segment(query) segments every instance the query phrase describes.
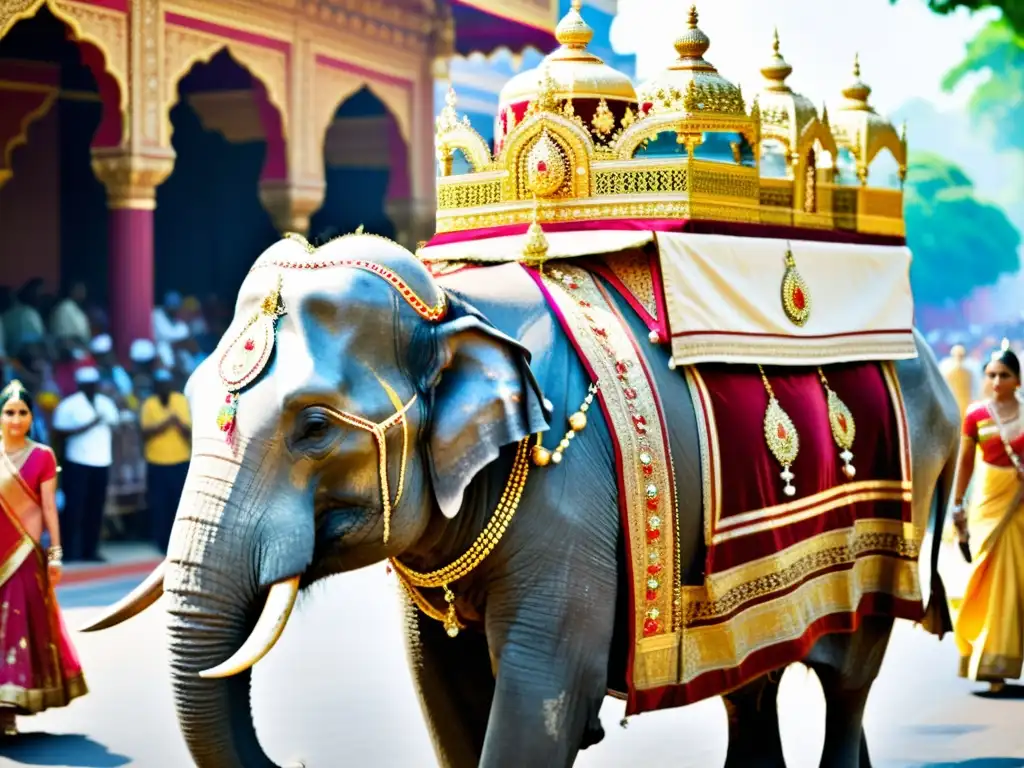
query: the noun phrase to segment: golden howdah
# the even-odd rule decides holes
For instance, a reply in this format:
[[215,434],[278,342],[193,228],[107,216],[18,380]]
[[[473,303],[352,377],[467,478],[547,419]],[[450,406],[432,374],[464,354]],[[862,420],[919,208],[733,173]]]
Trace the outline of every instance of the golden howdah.
[[[787,84],[793,69],[782,55],[777,32],[771,58],[761,70],[765,83],[748,105],[740,87],[727,80],[707,58],[712,40],[699,28],[696,7],[690,10],[688,26],[674,42],[678,57],[665,71],[635,87],[627,76],[611,68],[586,48],[594,35],[576,1],[555,32],[561,45],[535,68],[513,78],[501,93],[494,149],[456,111],[456,95],[451,89],[438,121],[436,141],[439,165],[437,231],[442,234],[540,222],[646,221],[689,220],[789,226],[903,238],[903,188],[907,162],[906,137],[869,105],[871,89],[861,80],[859,60],[854,63],[854,81],[841,91],[843,99],[830,115]],[[880,158],[887,149],[891,171],[887,174]]]

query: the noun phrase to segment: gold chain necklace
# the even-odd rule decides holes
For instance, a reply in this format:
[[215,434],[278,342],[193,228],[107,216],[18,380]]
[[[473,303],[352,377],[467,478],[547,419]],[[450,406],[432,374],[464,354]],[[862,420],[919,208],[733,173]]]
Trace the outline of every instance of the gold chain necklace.
[[[466,552],[452,563],[442,568],[426,573],[417,572],[404,565],[396,558],[389,559],[402,585],[416,605],[428,616],[443,623],[449,637],[455,637],[464,626],[458,619],[454,605],[455,596],[448,586],[468,575],[489,555],[498,544],[517,510],[529,471],[529,437],[520,442],[510,475],[494,513],[486,526]],[[443,613],[433,608],[427,600],[417,592],[416,588],[442,588],[448,611]]]

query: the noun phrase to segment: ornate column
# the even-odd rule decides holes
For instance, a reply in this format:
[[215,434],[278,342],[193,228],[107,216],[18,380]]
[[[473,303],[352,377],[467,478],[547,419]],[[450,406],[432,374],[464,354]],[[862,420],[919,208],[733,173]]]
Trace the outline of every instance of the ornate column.
[[154,247],[153,224],[156,201],[156,189],[168,176],[173,168],[174,154],[169,150],[137,154],[122,150],[94,150],[92,164],[95,175],[106,186],[109,224],[108,259],[109,300],[111,332],[118,353],[126,358],[131,342],[137,338],[152,338],[152,314],[154,307]]
[[310,216],[322,206],[326,186],[322,183],[299,183],[286,180],[265,180],[260,183],[259,196],[264,208],[268,211],[275,226],[281,234],[292,232],[304,235],[308,233]]

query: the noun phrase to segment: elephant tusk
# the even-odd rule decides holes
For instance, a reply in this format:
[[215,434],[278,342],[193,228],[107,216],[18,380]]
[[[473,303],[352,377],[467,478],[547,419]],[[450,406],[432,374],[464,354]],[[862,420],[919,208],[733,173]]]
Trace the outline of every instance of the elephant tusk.
[[141,584],[119,601],[110,607],[98,618],[81,628],[79,632],[90,632],[102,630],[118,625],[142,612],[158,600],[163,593],[163,586],[166,564],[166,560],[160,563]]
[[275,584],[271,587],[263,611],[252,632],[240,648],[226,661],[212,668],[199,673],[201,678],[220,678],[229,677],[249,669],[267,654],[274,646],[282,633],[292,611],[299,589],[300,576],[296,576]]

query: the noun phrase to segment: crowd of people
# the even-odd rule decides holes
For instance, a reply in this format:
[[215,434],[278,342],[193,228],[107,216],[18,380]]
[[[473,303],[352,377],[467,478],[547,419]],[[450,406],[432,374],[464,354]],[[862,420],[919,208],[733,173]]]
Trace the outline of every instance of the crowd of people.
[[175,509],[166,502],[179,494],[190,456],[188,405],[180,391],[191,372],[211,352],[230,318],[214,296],[203,302],[170,291],[154,311],[151,337],[131,340],[126,360],[120,358],[109,328],[108,315],[79,282],[60,295],[46,295],[42,280],[32,280],[16,291],[0,285],[0,388],[15,382],[35,399],[32,439],[55,449],[61,474],[55,498],[64,527],[63,558],[69,562],[101,561],[99,546],[102,536],[148,540],[165,552]]

